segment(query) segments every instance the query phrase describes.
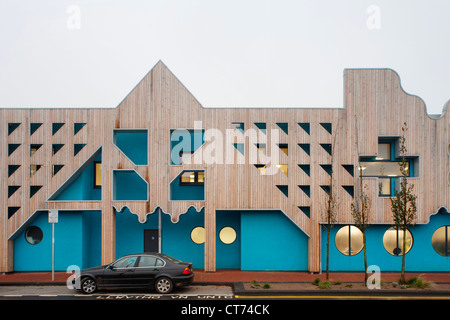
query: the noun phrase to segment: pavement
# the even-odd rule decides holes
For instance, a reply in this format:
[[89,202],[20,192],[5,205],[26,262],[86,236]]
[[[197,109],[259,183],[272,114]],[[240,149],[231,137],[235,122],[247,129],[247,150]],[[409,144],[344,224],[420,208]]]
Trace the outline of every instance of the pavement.
[[[244,271],[232,269],[218,270],[215,272],[207,272],[198,269],[194,271],[194,284],[201,285],[211,284],[218,285],[216,284],[232,285],[236,283],[248,283],[255,281],[262,283],[284,283],[292,285],[294,283],[310,283],[317,278],[324,280],[326,279],[326,273],[318,273],[287,271],[283,272],[277,271]],[[65,285],[68,278],[72,273],[62,272],[54,272],[54,281],[52,278],[52,272],[13,272],[0,274],[0,285]],[[364,283],[364,272],[329,272],[329,279],[332,281],[338,281],[356,283]],[[406,272],[406,279],[419,276],[426,280],[442,284],[450,284],[450,272],[434,273],[414,273]],[[398,281],[400,277],[400,272],[381,272],[381,279],[386,282]]]

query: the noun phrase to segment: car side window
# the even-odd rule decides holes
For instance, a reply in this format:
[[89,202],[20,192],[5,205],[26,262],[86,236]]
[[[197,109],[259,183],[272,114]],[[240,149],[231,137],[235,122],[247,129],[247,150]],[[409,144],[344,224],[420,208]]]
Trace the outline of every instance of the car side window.
[[130,268],[134,267],[137,257],[135,256],[131,257],[124,258],[119,260],[115,263],[112,265],[116,268]]
[[151,256],[141,256],[141,258],[138,266],[141,267],[156,267],[165,265],[163,264],[165,263],[161,260],[155,257]]

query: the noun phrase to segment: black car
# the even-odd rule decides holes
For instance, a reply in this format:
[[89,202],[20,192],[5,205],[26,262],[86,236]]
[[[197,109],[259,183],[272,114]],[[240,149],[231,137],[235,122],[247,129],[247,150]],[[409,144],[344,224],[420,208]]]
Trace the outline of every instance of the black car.
[[171,292],[175,285],[188,285],[192,283],[194,275],[192,268],[192,263],[183,262],[167,255],[158,253],[139,253],[125,256],[112,263],[105,266],[96,267],[82,270],[79,275],[73,274],[72,283],[76,289],[81,289],[82,292],[88,294],[94,293],[99,288],[154,288],[157,292],[162,294]]

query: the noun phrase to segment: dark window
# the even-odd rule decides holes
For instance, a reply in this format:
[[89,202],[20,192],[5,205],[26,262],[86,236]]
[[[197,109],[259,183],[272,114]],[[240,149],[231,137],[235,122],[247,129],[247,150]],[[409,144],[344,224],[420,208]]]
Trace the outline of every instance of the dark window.
[[141,256],[138,267],[154,267],[163,266],[164,264],[165,263],[161,260],[155,257],[151,256]]
[[35,245],[41,242],[43,238],[43,233],[41,229],[38,227],[36,226],[32,226],[28,228],[25,233],[25,238],[28,243],[32,245]]

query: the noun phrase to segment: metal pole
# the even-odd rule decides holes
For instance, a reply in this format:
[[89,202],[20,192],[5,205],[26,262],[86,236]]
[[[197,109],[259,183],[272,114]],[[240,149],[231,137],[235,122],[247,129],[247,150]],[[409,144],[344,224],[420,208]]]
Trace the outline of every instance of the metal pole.
[[161,236],[162,232],[161,227],[161,210],[162,209],[158,208],[158,251],[160,254],[162,250],[161,245]]
[[54,223],[52,223],[52,281],[54,281],[54,273],[55,265],[54,267],[55,261],[55,254],[54,245],[55,241],[54,232]]

